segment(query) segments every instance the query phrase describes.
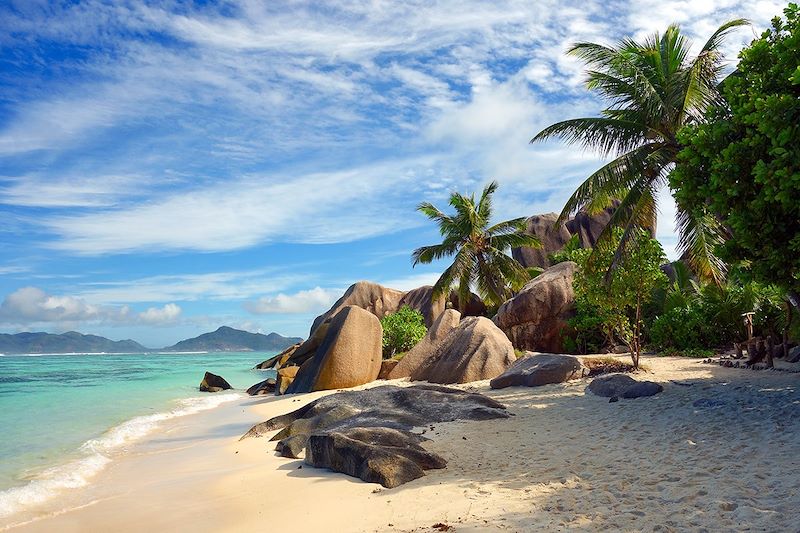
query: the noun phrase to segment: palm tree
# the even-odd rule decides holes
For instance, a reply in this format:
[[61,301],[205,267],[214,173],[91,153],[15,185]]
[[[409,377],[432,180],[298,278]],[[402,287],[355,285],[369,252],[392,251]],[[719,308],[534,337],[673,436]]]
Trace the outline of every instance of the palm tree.
[[[599,240],[607,243],[611,227],[624,227],[624,232],[611,268],[619,261],[635,228],[654,228],[657,214],[656,194],[664,185],[682,147],[678,139],[678,132],[683,126],[703,120],[707,109],[721,100],[717,85],[724,66],[720,47],[725,36],[735,28],[750,23],[742,18],[720,25],[695,58],[689,58],[690,43],[676,25],[670,25],[661,37],[658,32],[641,43],[627,39],[612,47],[586,42],[573,45],[568,52],[587,63],[587,88],[598,92],[609,104],[600,117],[572,119],[554,124],[537,134],[530,143],[556,137],[615,158],[587,178],[570,197],[562,211],[559,223],[581,208],[596,211],[605,207],[616,197],[622,201]],[[682,209],[679,204],[677,219],[680,234],[679,249],[697,276],[720,283],[725,276],[725,266],[714,254],[715,247],[725,239],[725,230],[712,214]]]
[[416,209],[438,224],[443,240],[441,244],[418,248],[412,253],[413,264],[426,263],[455,255],[453,263],[442,274],[434,286],[432,296],[434,300],[449,294],[454,285],[458,285],[459,308],[463,310],[469,301],[471,284],[475,282],[481,297],[495,305],[499,306],[513,295],[513,291],[522,287],[530,278],[528,271],[506,253],[511,247],[540,247],[541,243],[537,237],[525,233],[525,218],[517,218],[489,226],[492,213],[492,196],[499,186],[494,180],[484,188],[480,198],[476,201],[474,194],[468,197],[457,193],[450,194],[449,204],[456,210],[454,215],[446,215],[432,204],[424,202]]

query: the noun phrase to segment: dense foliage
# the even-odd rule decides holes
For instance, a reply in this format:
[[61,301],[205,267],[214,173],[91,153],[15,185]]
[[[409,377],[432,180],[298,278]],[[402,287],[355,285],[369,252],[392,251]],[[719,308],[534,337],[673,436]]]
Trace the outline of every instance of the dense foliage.
[[496,181],[486,186],[477,200],[474,195],[466,196],[453,192],[448,203],[455,209],[455,214],[447,215],[428,202],[419,205],[418,210],[437,223],[444,241],[440,244],[418,248],[412,255],[414,265],[454,256],[453,262],[442,274],[435,284],[433,290],[433,298],[445,297],[453,286],[457,287],[460,309],[465,309],[470,297],[470,286],[474,282],[481,297],[491,306],[500,306],[531,278],[530,273],[508,254],[510,248],[542,246],[537,237],[525,233],[525,217],[490,225],[492,213],[492,196],[499,186]]
[[777,284],[796,295],[800,290],[800,66],[800,11],[797,5],[791,4],[785,11],[785,20],[774,18],[772,27],[740,53],[738,70],[724,81],[722,90],[725,102],[709,111],[706,123],[684,128],[678,138],[686,146],[679,155],[677,167],[670,177],[670,184],[681,207],[698,213],[709,211],[715,214],[731,232],[720,254],[729,262],[748,261],[755,278],[763,282]]
[[[535,136],[531,143],[556,137],[615,158],[587,178],[575,191],[562,210],[560,222],[573,212],[585,207],[591,212],[606,207],[615,198],[622,199],[606,230],[600,235],[599,242],[610,240],[610,228],[622,227],[625,231],[617,241],[617,253],[608,268],[614,267],[626,250],[637,228],[652,228],[656,217],[658,192],[665,184],[681,146],[676,137],[678,131],[685,126],[703,120],[705,112],[718,98],[717,87],[723,64],[720,49],[726,34],[736,27],[747,23],[743,20],[733,20],[723,25],[714,32],[695,57],[689,56],[690,42],[677,26],[671,24],[662,35],[656,34],[640,42],[626,39],[612,47],[594,43],[577,43],[569,52],[587,63],[587,86],[608,102],[600,117],[572,119],[552,125]],[[701,210],[683,210],[679,209],[680,250],[698,275],[718,281],[722,280],[724,266],[714,254],[713,244],[721,240],[718,223]]]
[[381,321],[383,329],[383,358],[390,358],[398,353],[405,352],[409,350],[425,337],[427,331],[422,313],[407,306],[403,306],[397,311],[384,317]]
[[577,342],[589,343],[598,330],[602,331],[606,341],[611,346],[621,343],[630,347],[634,366],[637,368],[642,345],[643,307],[651,300],[656,289],[666,284],[667,279],[660,267],[665,261],[664,253],[659,243],[643,230],[637,230],[633,234],[628,252],[616,266],[607,274],[608,269],[614,259],[616,246],[623,233],[623,229],[615,228],[612,234],[612,242],[607,246],[597,246],[595,250],[581,249],[573,251],[570,256],[579,264],[574,280],[577,314],[571,325],[575,329]]
[[[772,335],[779,339],[786,324],[785,302],[781,290],[773,286],[768,286],[753,282],[744,282],[734,277],[722,286],[693,284],[691,289],[681,291],[681,297],[667,297],[661,313],[655,319],[650,330],[650,337],[653,347],[662,351],[686,351],[713,348],[730,348],[732,343],[746,340],[747,336],[742,317],[743,313],[754,312],[754,335],[759,336]],[[679,290],[673,286],[670,291]]]

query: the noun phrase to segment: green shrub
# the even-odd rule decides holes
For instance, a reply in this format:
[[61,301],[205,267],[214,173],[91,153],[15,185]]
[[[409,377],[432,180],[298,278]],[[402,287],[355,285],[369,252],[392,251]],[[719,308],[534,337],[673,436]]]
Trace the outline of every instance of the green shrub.
[[390,358],[400,352],[406,352],[424,338],[427,332],[423,315],[418,311],[406,306],[404,306],[396,312],[386,316],[380,321],[383,328],[383,358]]
[[772,335],[780,339],[786,322],[786,306],[781,289],[753,282],[742,282],[735,273],[729,282],[721,287],[713,285],[698,286],[696,291],[680,305],[666,308],[664,312],[655,318],[650,329],[650,341],[657,350],[684,352],[694,350],[729,347],[734,342],[744,341],[747,337],[742,318],[743,313],[754,312],[754,336]]

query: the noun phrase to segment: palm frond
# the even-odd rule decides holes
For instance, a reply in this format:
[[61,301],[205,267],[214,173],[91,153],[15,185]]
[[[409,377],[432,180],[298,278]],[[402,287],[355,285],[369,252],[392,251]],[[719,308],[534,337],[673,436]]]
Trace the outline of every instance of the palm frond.
[[692,270],[700,279],[712,282],[717,285],[721,285],[726,275],[726,267],[724,262],[716,256],[716,249],[726,240],[726,234],[724,228],[712,214],[705,212],[699,213],[685,210],[678,206],[676,220],[680,236],[678,248]]
[[580,118],[559,122],[548,127],[537,134],[530,142],[532,143],[555,137],[561,138],[568,144],[578,144],[588,150],[594,150],[605,156],[609,154],[615,154],[632,150],[641,145],[642,141],[649,129],[644,124],[624,121],[612,118]]
[[600,197],[606,205],[614,198],[622,197],[624,192],[629,190],[649,168],[648,161],[662,146],[657,143],[648,143],[611,161],[590,175],[575,191],[567,201],[556,224],[562,224],[571,214]]

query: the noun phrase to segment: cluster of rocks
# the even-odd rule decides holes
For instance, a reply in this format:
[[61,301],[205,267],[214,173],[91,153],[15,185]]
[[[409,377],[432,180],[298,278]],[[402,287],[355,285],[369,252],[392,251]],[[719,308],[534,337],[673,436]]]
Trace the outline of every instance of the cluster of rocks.
[[[273,369],[277,374],[248,388],[249,395],[288,394],[351,388],[380,379],[406,378],[431,384],[398,387],[386,385],[358,391],[344,391],[315,400],[295,411],[253,426],[242,438],[260,437],[278,430],[272,438],[280,455],[293,458],[303,457],[306,463],[393,487],[424,475],[425,470],[445,467],[446,459],[427,451],[419,444],[427,439],[412,429],[455,420],[483,420],[509,417],[503,405],[483,395],[440,386],[488,380],[493,390],[514,386],[535,387],[588,377],[590,371],[577,357],[560,354],[567,321],[574,313],[573,279],[576,266],[572,261],[550,266],[548,254],[558,250],[575,234],[582,246],[592,246],[613,211],[609,210],[594,218],[582,212],[557,229],[552,227],[556,214],[529,218],[527,230],[539,236],[545,244],[544,250],[515,250],[513,255],[525,265],[550,267],[501,306],[492,320],[483,316],[487,309],[476,295],[459,313],[456,295],[434,301],[430,285],[405,292],[362,281],[352,285],[332,307],[313,321],[308,339],[255,366],[259,369]],[[421,312],[428,328],[427,335],[400,360],[382,360],[382,318],[406,305]],[[586,391],[615,400],[653,395],[663,390],[660,385],[617,374],[594,379]],[[206,373],[205,390],[222,390],[222,378]],[[515,348],[528,350],[518,359]]]
[[391,488],[423,476],[425,470],[446,467],[445,459],[424,449],[419,444],[427,438],[411,431],[417,427],[425,427],[431,424],[459,420],[485,420],[509,417],[504,405],[483,395],[435,385],[421,385],[406,387],[386,385],[360,391],[345,391],[318,399],[293,412],[273,418],[252,427],[242,438],[260,437],[273,431],[280,430],[271,440],[277,442],[276,451],[284,457],[297,458],[305,451],[304,461],[309,465],[326,468]]

